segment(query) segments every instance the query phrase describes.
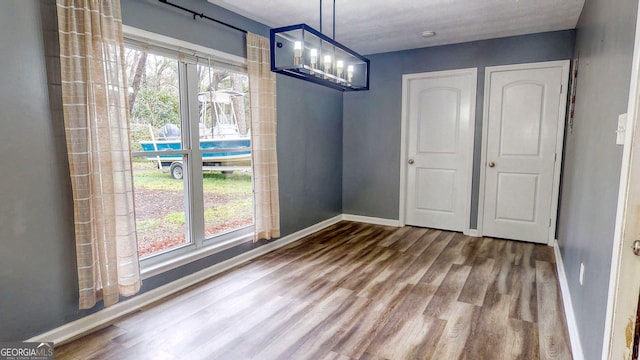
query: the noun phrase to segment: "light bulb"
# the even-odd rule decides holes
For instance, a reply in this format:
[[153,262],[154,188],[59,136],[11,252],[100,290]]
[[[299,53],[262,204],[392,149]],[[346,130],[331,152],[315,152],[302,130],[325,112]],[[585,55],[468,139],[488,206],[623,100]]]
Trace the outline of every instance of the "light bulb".
[[294,65],[299,65],[301,64],[302,50],[302,42],[298,41],[295,41],[294,44]]
[[310,63],[312,68],[315,69],[317,68],[318,52],[318,50],[314,48],[313,47],[310,51]]
[[348,65],[347,70],[347,80],[348,82],[352,82],[353,79],[354,67],[353,65]]
[[[325,74],[330,74],[331,72],[331,70],[332,60],[330,55],[324,55],[324,69]],[[328,78],[326,75],[325,78]]]
[[337,60],[336,63],[336,76],[340,78],[343,78],[344,74],[344,61],[342,60]]

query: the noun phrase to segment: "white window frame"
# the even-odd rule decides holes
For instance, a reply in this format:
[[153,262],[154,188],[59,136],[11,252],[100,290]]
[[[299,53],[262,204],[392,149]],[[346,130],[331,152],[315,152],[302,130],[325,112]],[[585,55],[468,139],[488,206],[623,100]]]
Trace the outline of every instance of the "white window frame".
[[203,175],[202,166],[192,166],[202,162],[202,153],[199,149],[199,132],[191,130],[199,128],[199,120],[197,87],[190,84],[197,84],[197,66],[205,63],[202,59],[210,60],[211,65],[233,71],[246,73],[247,59],[205,47],[132,27],[123,24],[124,41],[128,47],[148,47],[151,53],[178,59],[181,122],[189,121],[189,125],[181,131],[183,149],[174,151],[150,152],[132,152],[132,156],[183,155],[185,210],[188,244],[161,252],[140,261],[142,279],[148,278],[253,240],[255,228],[254,224],[209,238],[205,238],[204,229],[204,217],[191,214],[204,214],[203,185]]

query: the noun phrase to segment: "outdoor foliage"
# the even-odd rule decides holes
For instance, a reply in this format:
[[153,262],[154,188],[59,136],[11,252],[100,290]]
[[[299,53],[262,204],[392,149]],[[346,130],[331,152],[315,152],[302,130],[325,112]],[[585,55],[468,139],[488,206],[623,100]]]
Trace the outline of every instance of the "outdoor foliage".
[[[136,215],[139,255],[146,256],[155,252],[172,248],[186,244],[186,218],[184,206],[184,191],[183,182],[172,178],[167,174],[156,169],[152,162],[135,163],[134,172]],[[250,172],[236,172],[232,174],[208,173],[203,174],[205,234],[209,237],[231,230],[250,225],[253,221],[252,185]]]
[[[142,151],[140,141],[146,141],[158,138],[160,128],[167,124],[174,124],[181,128],[179,60],[174,59],[131,47],[127,47],[125,53],[126,71],[129,90],[130,134],[132,152]],[[157,163],[139,155],[133,159],[134,192],[139,255],[143,257],[184,245],[187,240],[184,183],[157,169]],[[204,216],[206,238],[253,224],[253,201],[251,172],[236,171],[232,174],[210,173],[203,174],[203,200],[205,212],[194,216]],[[197,90],[200,94],[222,90],[229,90],[248,95],[248,75],[209,66],[208,62],[197,65],[198,82]],[[250,129],[248,96],[238,96],[231,99],[240,135],[246,135]],[[198,119],[210,130],[216,125],[216,117],[210,101],[206,110],[201,102],[199,110],[205,110],[208,117]],[[231,112],[230,104],[225,104],[227,111]]]
[[179,100],[177,96],[168,91],[160,89],[160,90],[144,87],[140,91],[137,95],[137,99],[132,111],[132,122],[139,124],[151,124],[155,130],[166,124],[170,123],[180,126],[179,109]]
[[[129,96],[130,118],[131,124],[151,124],[155,132],[164,125],[170,123],[180,126],[178,61],[170,58],[145,52],[134,48],[126,48],[125,55],[126,70],[129,89]],[[240,135],[246,135],[250,127],[248,99],[248,79],[246,75],[215,67],[211,67],[207,64],[201,64],[197,66],[198,78],[198,92],[204,92],[220,90],[232,90],[246,95],[232,99]],[[209,119],[199,119],[209,127],[215,126],[215,118]],[[211,103],[206,113],[211,114]]]

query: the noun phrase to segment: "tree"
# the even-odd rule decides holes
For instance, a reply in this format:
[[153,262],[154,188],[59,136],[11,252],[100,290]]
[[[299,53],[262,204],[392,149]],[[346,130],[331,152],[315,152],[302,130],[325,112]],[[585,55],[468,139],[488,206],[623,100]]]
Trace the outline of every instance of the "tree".
[[132,110],[132,119],[139,123],[146,123],[151,124],[153,128],[157,129],[169,123],[175,124],[180,126],[179,107],[179,98],[174,94],[165,90],[160,90],[143,87],[139,92],[137,100]]
[[[125,53],[126,71],[128,76],[130,116],[132,124],[150,124],[156,129],[168,123],[180,125],[179,102],[180,102],[178,76],[178,60],[158,55],[142,50],[127,48]],[[199,81],[198,92],[219,91],[224,89],[231,90],[246,94],[248,85],[246,75],[232,72],[225,69],[216,68],[201,64],[197,66],[197,73]],[[250,128],[247,115],[247,101],[246,97],[232,97],[232,102],[239,133],[245,136]],[[214,127],[216,123],[215,113],[210,102],[207,109],[207,119],[203,119],[208,127]]]
[[[199,80],[199,92],[213,92],[221,88],[221,83],[225,81],[229,76],[229,71],[221,69],[215,69],[207,66],[199,65],[197,69]],[[217,122],[217,119],[215,115],[215,111],[212,103],[207,103],[207,119],[201,119],[207,126],[212,128],[216,126]]]
[[[233,97],[232,100],[233,105],[237,122],[239,133],[243,135],[246,135],[249,128],[246,119],[245,105],[245,101],[244,97],[237,96],[239,97]],[[244,75],[234,73],[230,75],[231,89],[240,93],[244,93],[244,86],[243,81],[245,77]]]
[[142,78],[146,68],[147,52],[143,51],[141,52],[136,52],[137,64],[135,67],[135,71],[132,76],[131,86],[131,90],[129,94],[129,112],[130,116],[132,115],[138,93],[140,89]]
[[129,96],[129,111],[132,124],[151,124],[154,128],[158,128],[168,123],[179,125],[179,119],[178,64],[177,60],[158,55],[142,50],[127,48],[125,52],[126,72],[128,76]]

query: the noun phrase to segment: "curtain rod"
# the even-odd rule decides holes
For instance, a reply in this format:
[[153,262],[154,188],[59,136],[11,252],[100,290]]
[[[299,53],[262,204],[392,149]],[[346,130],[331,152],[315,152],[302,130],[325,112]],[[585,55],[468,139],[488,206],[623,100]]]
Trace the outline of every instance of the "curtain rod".
[[245,30],[237,27],[227,23],[218,20],[205,15],[203,14],[205,13],[199,13],[176,4],[170,2],[166,0],[160,0],[158,1],[167,5],[171,6],[192,14],[194,21],[198,15],[201,18],[207,19],[209,20],[225,26],[241,32],[246,34],[248,32]]

